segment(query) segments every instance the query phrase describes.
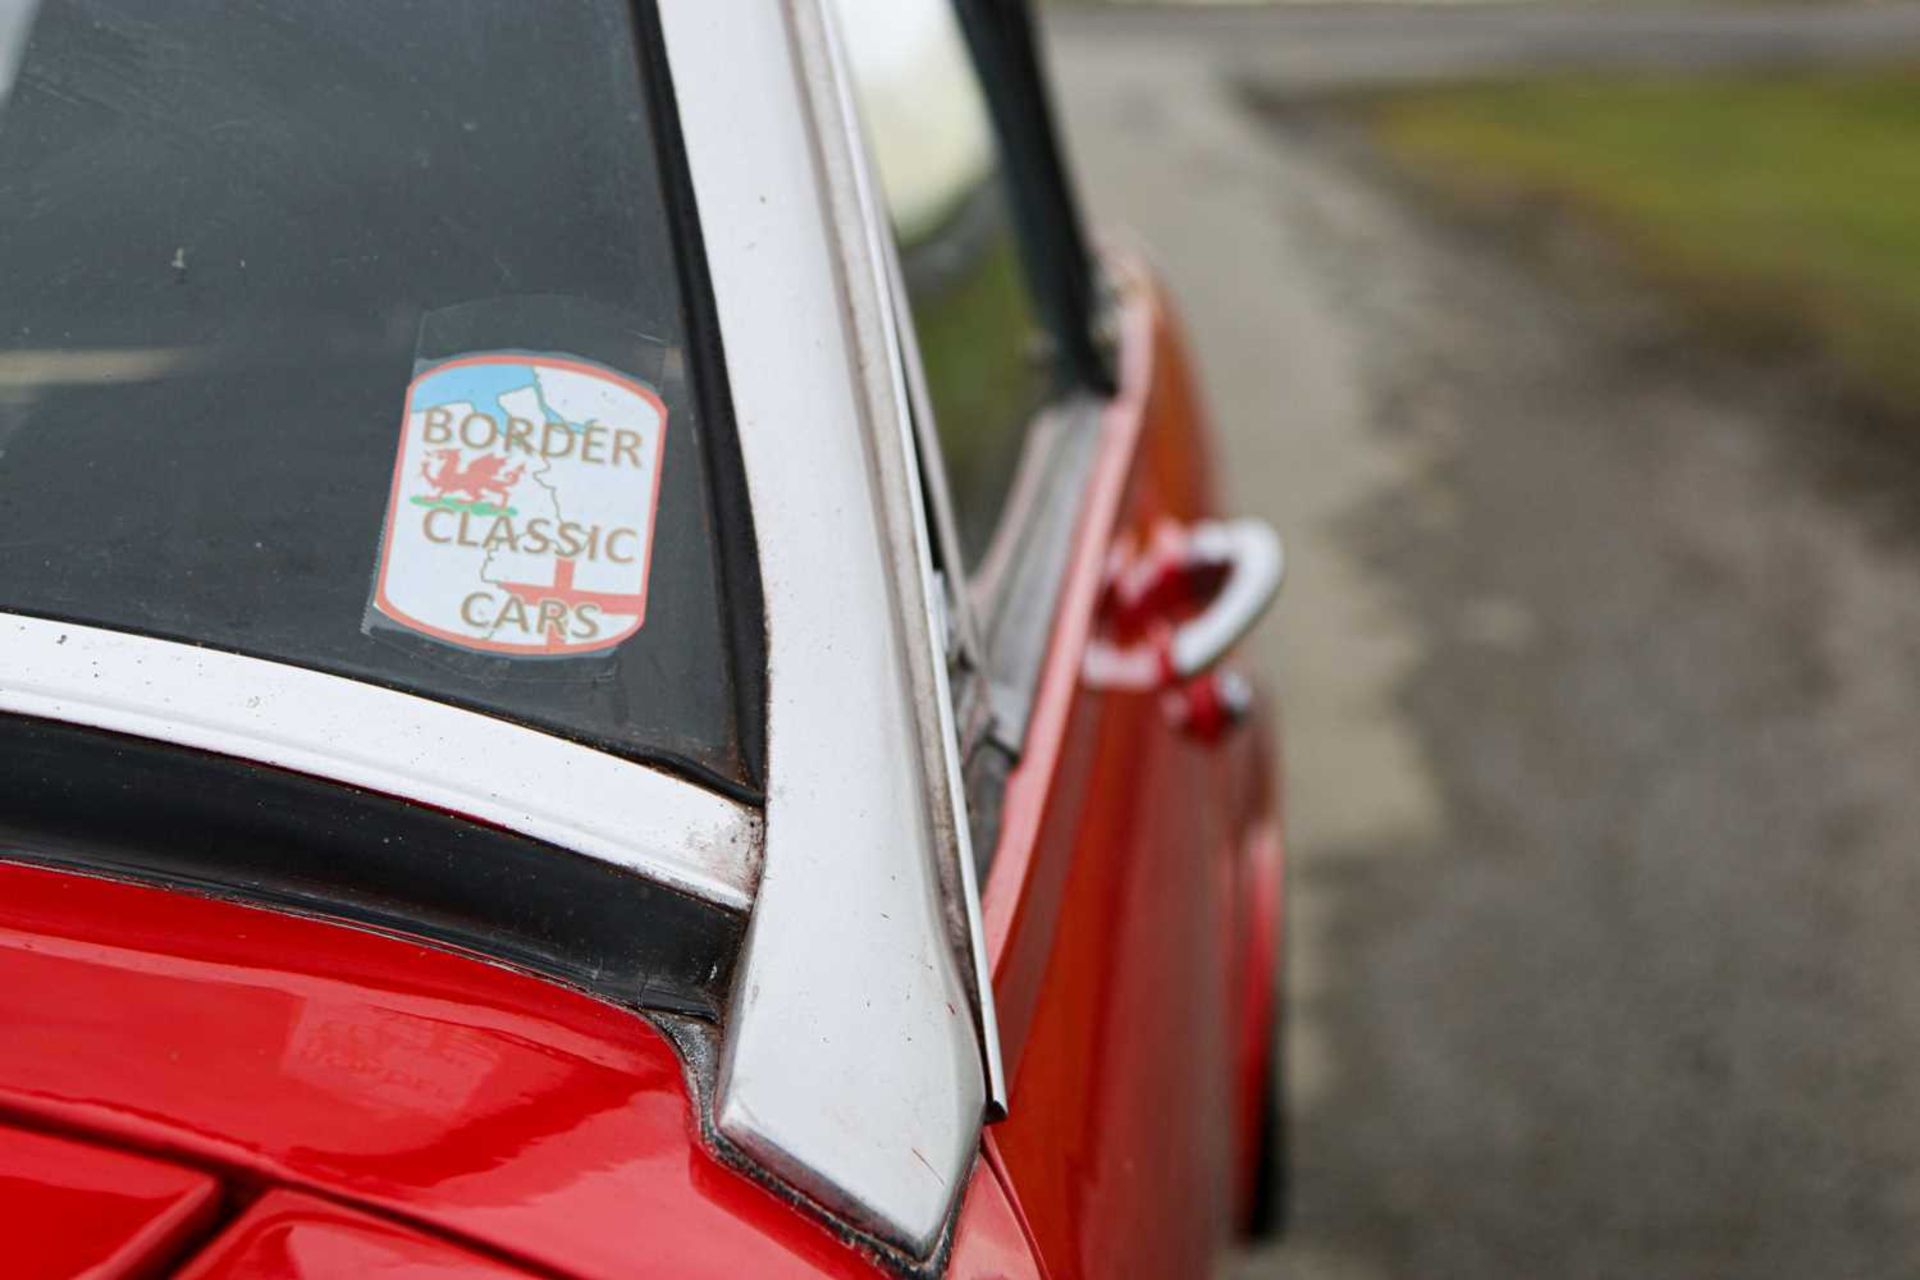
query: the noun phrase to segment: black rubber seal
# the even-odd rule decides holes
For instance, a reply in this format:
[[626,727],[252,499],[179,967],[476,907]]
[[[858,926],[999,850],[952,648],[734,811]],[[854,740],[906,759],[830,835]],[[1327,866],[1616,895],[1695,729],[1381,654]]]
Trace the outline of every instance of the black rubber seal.
[[0,857],[121,876],[353,922],[472,951],[553,977],[619,1004],[717,1019],[721,1016],[746,923],[741,915],[604,863],[430,807],[230,757],[50,721],[0,716]]

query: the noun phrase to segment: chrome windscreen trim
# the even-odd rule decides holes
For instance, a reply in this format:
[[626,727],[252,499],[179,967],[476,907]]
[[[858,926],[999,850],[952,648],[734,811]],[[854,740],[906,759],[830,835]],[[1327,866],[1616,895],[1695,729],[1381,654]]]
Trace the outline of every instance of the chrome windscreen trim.
[[[896,589],[903,598],[920,600],[917,613],[909,605],[903,616],[915,703],[925,712],[920,718],[929,807],[934,819],[933,855],[942,869],[948,906],[958,906],[954,942],[966,967],[987,1086],[988,1120],[1005,1118],[1008,1101],[968,814],[945,613],[950,606],[957,615],[968,661],[978,661],[981,652],[967,593],[956,585],[951,604],[932,552],[936,534],[950,555],[959,548],[916,340],[904,312],[907,294],[877,174],[860,130],[856,96],[842,41],[820,41],[827,62],[813,79],[832,83],[833,94],[816,94],[822,129],[833,127],[844,142],[836,161],[846,166],[846,181],[835,184],[835,226],[851,295],[862,292],[853,278],[863,276],[873,305],[852,308],[855,339],[875,441],[875,467],[887,513]],[[835,11],[821,7],[830,28]]]
[[0,614],[0,711],[73,723],[245,759],[455,812],[623,868],[718,905],[743,911],[751,904],[758,868],[760,822],[754,810],[666,773],[503,720],[371,684],[285,664],[151,637],[17,615]]
[[936,1248],[976,1156],[987,1091],[969,991],[952,941],[939,868],[936,808],[949,804],[941,765],[928,763],[911,646],[926,645],[924,601],[898,587],[877,455],[899,423],[873,421],[856,329],[876,324],[876,273],[847,274],[838,193],[850,188],[846,138],[826,123],[839,113],[816,73],[829,56],[823,16],[813,0],[686,0],[660,9],[726,353],[730,391],[754,514],[769,633],[766,858],[724,1035],[715,1112],[719,1131],[738,1148],[854,1228],[920,1259]]

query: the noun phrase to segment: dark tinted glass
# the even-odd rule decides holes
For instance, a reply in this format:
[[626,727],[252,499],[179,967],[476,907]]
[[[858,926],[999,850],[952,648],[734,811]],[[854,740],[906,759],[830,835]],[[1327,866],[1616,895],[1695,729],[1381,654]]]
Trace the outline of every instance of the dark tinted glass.
[[44,0],[0,32],[0,608],[199,642],[403,687],[737,784],[752,785],[730,673],[735,643],[752,644],[760,619],[729,617],[721,554],[708,468],[720,457],[688,353],[686,313],[633,6],[623,0]]
[[998,151],[985,98],[948,0],[838,0],[864,117],[894,229],[967,568],[978,566],[999,522],[1030,423],[1051,389],[1051,359],[1023,272]]

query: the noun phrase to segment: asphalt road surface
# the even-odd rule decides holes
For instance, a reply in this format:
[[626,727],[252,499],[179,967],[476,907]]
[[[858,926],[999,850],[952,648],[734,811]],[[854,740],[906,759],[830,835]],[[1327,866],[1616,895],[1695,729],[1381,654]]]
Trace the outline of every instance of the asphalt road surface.
[[[1092,206],[1150,246],[1184,305],[1244,507],[1271,518],[1289,539],[1293,574],[1257,655],[1284,696],[1291,799],[1290,1101],[1295,1135],[1296,1226],[1288,1244],[1245,1261],[1249,1277],[1887,1277],[1920,1274],[1920,472],[1906,441],[1847,419],[1799,375],[1707,358],[1644,301],[1575,289],[1489,235],[1452,226],[1336,148],[1245,107],[1235,77],[1283,73],[1316,40],[1358,50],[1379,14],[1187,19],[1131,14],[1055,23],[1056,59],[1070,134]],[[1819,23],[1770,11],[1738,21],[1802,30],[1912,22],[1911,10],[1815,11]],[[1403,32],[1390,37],[1396,76],[1409,75]]]

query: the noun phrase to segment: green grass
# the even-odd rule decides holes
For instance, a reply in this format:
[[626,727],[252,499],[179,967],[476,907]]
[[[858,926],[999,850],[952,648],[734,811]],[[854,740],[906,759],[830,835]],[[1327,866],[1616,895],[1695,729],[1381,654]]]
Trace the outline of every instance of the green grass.
[[985,248],[985,257],[956,273],[937,291],[919,291],[912,299],[918,339],[960,533],[971,563],[982,557],[1009,484],[1028,425],[1048,390],[1048,367],[1033,357],[1038,323],[1032,311],[1015,244],[1010,237]]
[[1806,349],[1833,363],[1856,389],[1903,413],[1920,415],[1920,69],[1757,78],[1690,77],[1541,79],[1410,90],[1370,99],[1364,110],[1375,135],[1393,155],[1470,204],[1493,210],[1520,206],[1564,207],[1618,237],[1648,278],[1674,291],[1697,315],[1750,342]]

